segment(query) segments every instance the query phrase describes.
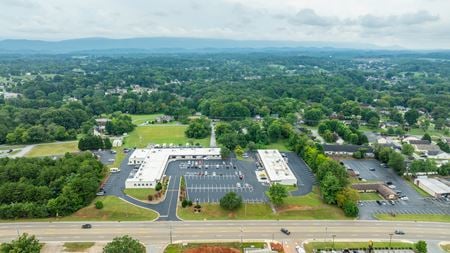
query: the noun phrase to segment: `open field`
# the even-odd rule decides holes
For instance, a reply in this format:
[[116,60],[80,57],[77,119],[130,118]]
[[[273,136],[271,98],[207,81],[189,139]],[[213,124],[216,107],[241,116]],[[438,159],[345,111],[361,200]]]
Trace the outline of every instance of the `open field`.
[[312,192],[304,196],[295,197],[291,196],[287,197],[284,204],[277,208],[277,213],[273,213],[272,210],[268,204],[243,204],[243,206],[237,210],[233,211],[228,211],[223,209],[217,204],[202,204],[202,209],[201,213],[193,213],[193,207],[187,208],[178,208],[178,216],[183,219],[190,220],[204,220],[202,219],[217,220],[234,219],[241,220],[256,219],[254,220],[273,219],[296,219],[300,220],[317,219],[327,219],[331,220],[342,219],[348,219],[339,208],[325,204],[322,201],[317,193]]
[[132,114],[134,115],[129,115],[132,119],[132,123],[136,125],[139,125],[145,123],[147,121],[151,122],[152,121],[156,119],[158,117],[164,115],[162,114],[146,114],[140,115]]
[[243,249],[252,247],[257,248],[264,248],[265,244],[266,243],[258,242],[250,242],[252,243],[247,242],[240,244],[242,243],[236,242],[230,242],[226,243],[190,243],[184,246],[181,244],[169,244],[164,251],[164,253],[183,253],[185,250],[194,249],[204,246],[214,247],[231,248],[237,249],[243,252]]
[[156,190],[153,188],[129,188],[124,190],[124,193],[134,198],[139,200],[146,201],[148,200],[148,195],[152,195],[156,193]]
[[70,142],[59,142],[55,143],[39,144],[32,148],[25,156],[28,157],[39,157],[44,156],[63,155],[68,152],[70,153],[74,152],[78,152],[78,141],[72,141]]
[[92,242],[67,242],[63,244],[64,248],[64,251],[67,252],[77,252],[84,251],[92,247],[96,243]]
[[139,126],[126,137],[124,147],[132,148],[133,147],[143,148],[144,147],[151,143],[156,144],[161,144],[165,143],[168,145],[171,143],[175,145],[179,145],[180,144],[184,145],[189,142],[198,143],[205,147],[209,146],[209,138],[199,139],[190,139],[185,136],[185,131],[188,125],[152,125],[148,126]]
[[[336,242],[335,240],[334,244],[334,249],[344,249],[348,248],[353,249],[358,249],[367,248],[368,246],[368,242]],[[310,242],[305,244],[304,246],[307,253],[312,253],[314,248],[315,249],[332,249],[333,245],[331,238],[329,241],[325,242]],[[403,242],[392,241],[391,246],[393,248],[414,248],[414,244],[413,243]],[[374,249],[375,248],[382,248],[384,249],[389,248],[389,242],[373,242]]]
[[373,192],[367,192],[365,193],[359,193],[360,200],[380,200],[384,199],[377,193]]
[[376,218],[380,220],[397,221],[419,221],[438,222],[450,222],[450,215],[430,214],[398,214],[394,217],[389,214],[376,214],[375,217]]

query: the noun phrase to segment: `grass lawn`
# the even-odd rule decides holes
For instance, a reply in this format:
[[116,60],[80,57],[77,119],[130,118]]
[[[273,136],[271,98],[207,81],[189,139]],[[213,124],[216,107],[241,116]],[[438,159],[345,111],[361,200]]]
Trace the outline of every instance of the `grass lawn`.
[[367,192],[365,193],[359,193],[360,200],[380,200],[384,199],[377,193],[373,192]]
[[96,243],[92,242],[67,242],[63,244],[64,248],[64,251],[67,252],[77,252],[84,251],[92,247]]
[[263,146],[263,149],[278,149],[280,151],[289,151],[289,149],[287,145],[288,144],[288,140],[278,140],[277,142],[268,144]]
[[[337,249],[347,249],[345,248],[354,249],[358,249],[367,248],[368,246],[368,242],[335,242],[334,244],[334,248]],[[312,253],[314,248],[315,249],[331,249],[333,245],[332,240],[325,242],[310,242],[305,244],[304,246],[307,253]],[[413,243],[392,241],[391,246],[393,248],[414,248],[414,244]],[[374,249],[375,248],[385,248],[383,249],[389,248],[389,242],[373,242]]]
[[415,191],[423,197],[429,197],[432,195],[430,195],[426,192],[420,188],[412,182],[410,180],[406,179],[405,178],[406,183],[410,185]]
[[187,245],[183,246],[183,244],[170,244],[165,248],[164,253],[183,253],[185,250],[197,248],[203,246],[214,246],[227,248],[231,248],[240,249],[243,253],[243,249],[252,247],[257,248],[263,248],[266,244],[262,242],[246,242],[241,244],[240,242],[229,242],[225,243],[188,243]]
[[376,218],[381,220],[396,221],[419,221],[438,222],[450,222],[450,215],[430,214],[398,214],[394,217],[389,214],[376,214],[375,216]]
[[154,120],[158,117],[164,115],[162,114],[147,114],[139,115],[133,114],[135,115],[129,115],[132,119],[132,123],[136,125],[142,124],[148,121],[150,122]]
[[124,147],[132,148],[133,147],[143,148],[144,147],[151,143],[156,144],[161,144],[165,143],[168,145],[171,143],[175,145],[181,144],[184,145],[189,142],[198,143],[205,147],[209,147],[209,137],[202,139],[190,139],[185,136],[185,131],[188,125],[151,125],[149,126],[139,126],[126,137]]
[[444,130],[437,130],[430,126],[430,128],[426,131],[420,128],[413,128],[406,132],[407,134],[423,136],[425,133],[429,133],[432,136],[444,136]]
[[440,245],[442,249],[446,252],[449,252],[450,253],[450,244],[443,244],[441,245]]
[[78,152],[78,141],[70,141],[72,142],[51,143],[43,144],[39,144],[32,148],[25,156],[28,157],[37,157],[48,156],[59,155],[63,155],[68,152],[70,153],[73,152]]
[[148,200],[148,195],[152,195],[156,193],[156,190],[153,188],[129,188],[124,190],[124,193],[130,196],[139,200],[146,201]]
[[192,208],[179,208],[178,213],[179,217],[186,220],[201,220],[205,219],[212,220],[224,220],[229,219],[244,220],[253,219],[258,220],[269,219],[273,220],[280,219],[296,219],[300,220],[327,219],[333,220],[338,219],[349,219],[344,215],[342,210],[336,207],[324,204],[317,193],[313,192],[304,196],[295,197],[291,196],[286,198],[284,204],[277,208],[277,213],[273,213],[272,210],[268,204],[250,204],[244,205],[236,211],[227,211],[223,209],[217,204],[202,204],[202,213],[194,213]]

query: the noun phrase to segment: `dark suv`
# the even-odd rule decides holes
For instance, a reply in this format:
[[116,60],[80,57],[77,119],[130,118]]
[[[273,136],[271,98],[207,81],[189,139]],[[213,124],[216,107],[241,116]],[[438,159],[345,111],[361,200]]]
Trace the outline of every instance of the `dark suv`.
[[292,234],[291,233],[290,231],[284,228],[280,228],[282,229],[280,231],[285,234],[288,235]]
[[83,229],[88,229],[92,228],[92,225],[90,224],[84,224],[80,227]]

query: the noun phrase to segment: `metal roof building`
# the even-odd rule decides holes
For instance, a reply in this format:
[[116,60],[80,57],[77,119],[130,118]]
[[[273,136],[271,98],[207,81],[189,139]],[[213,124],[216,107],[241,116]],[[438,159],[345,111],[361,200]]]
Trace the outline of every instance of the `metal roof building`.
[[425,191],[434,197],[438,198],[441,197],[446,196],[450,196],[450,187],[436,179],[430,178],[423,176],[424,177],[419,177],[414,180],[414,183],[423,190]]

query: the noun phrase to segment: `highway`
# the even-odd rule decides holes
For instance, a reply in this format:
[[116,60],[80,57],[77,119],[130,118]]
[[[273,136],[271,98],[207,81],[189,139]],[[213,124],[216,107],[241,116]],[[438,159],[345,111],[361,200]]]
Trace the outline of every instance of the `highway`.
[[[115,237],[127,234],[140,240],[147,245],[157,245],[161,247],[171,241],[219,241],[232,240],[236,241],[265,240],[293,241],[298,242],[308,239],[313,240],[331,240],[331,235],[336,235],[336,240],[348,239],[367,240],[371,239],[378,240],[389,240],[389,234],[400,228],[406,235],[394,235],[393,240],[409,240],[448,241],[450,237],[450,223],[402,222],[362,221],[188,221],[176,222],[162,221],[160,222],[92,222],[92,229],[81,229],[81,222],[61,222],[45,223],[41,222],[31,223],[0,223],[0,242],[9,241],[17,237],[18,233],[27,233],[36,235],[42,242],[71,241],[108,241]],[[285,227],[291,231],[291,235],[287,236],[279,232],[281,227]]]

